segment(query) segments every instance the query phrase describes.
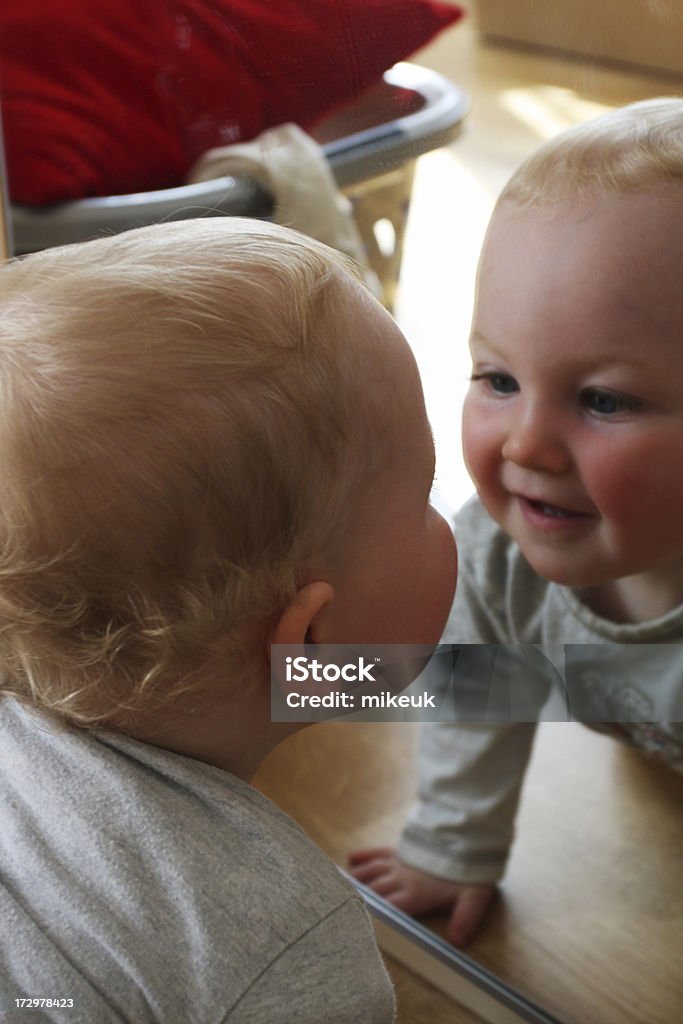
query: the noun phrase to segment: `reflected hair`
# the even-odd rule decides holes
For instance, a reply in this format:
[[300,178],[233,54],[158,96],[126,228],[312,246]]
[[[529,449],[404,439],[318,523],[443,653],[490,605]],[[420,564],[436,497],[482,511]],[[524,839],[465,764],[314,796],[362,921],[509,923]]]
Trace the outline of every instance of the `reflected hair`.
[[106,239],[46,251],[0,267],[0,694],[9,694],[68,723],[89,727],[166,706],[201,691],[211,656],[230,686],[253,671],[253,656],[244,634],[281,612],[305,579],[308,565],[345,535],[356,489],[371,479],[375,468],[366,438],[377,433],[364,387],[363,345],[342,345],[336,310],[342,278],[358,278],[349,260],[319,243],[284,228],[239,218],[209,218],[135,230]]
[[683,194],[683,98],[665,97],[633,103],[577,125],[549,140],[521,164],[501,193],[498,203],[511,202],[521,206],[543,205],[599,193],[679,189]]

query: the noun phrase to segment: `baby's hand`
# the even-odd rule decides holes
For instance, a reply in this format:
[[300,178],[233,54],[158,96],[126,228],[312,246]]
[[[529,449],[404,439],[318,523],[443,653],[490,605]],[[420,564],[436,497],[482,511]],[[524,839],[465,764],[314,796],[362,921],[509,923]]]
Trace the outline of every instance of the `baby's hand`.
[[402,862],[391,847],[355,851],[349,858],[350,873],[359,881],[367,885],[397,908],[413,916],[418,916],[440,910],[451,910],[447,931],[448,940],[457,947],[464,947],[476,933],[495,892],[495,886],[489,885],[453,882],[433,876]]

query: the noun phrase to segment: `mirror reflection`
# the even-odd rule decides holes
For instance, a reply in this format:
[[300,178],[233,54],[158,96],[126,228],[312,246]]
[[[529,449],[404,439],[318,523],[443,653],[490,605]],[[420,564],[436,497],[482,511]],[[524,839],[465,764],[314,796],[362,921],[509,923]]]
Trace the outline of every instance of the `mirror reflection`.
[[[408,225],[395,217],[397,182],[384,183],[392,194],[368,187],[382,163],[353,183],[342,181],[356,207],[356,224],[383,294],[415,352],[423,380],[437,451],[437,488],[444,504],[457,511],[475,494],[463,465],[459,421],[471,373],[468,346],[477,260],[496,198],[522,159],[560,132],[621,105],[658,96],[683,96],[680,62],[683,10],[676,1],[639,4],[627,13],[616,3],[572,5],[571,10],[529,0],[514,6],[480,0],[465,21],[445,30],[411,59],[464,89],[472,105],[466,129],[444,147],[430,145],[401,182],[399,206],[411,201]],[[467,949],[468,954],[568,1024],[668,1024],[677,1017],[683,995],[681,778],[670,766],[574,723],[543,723],[534,739],[516,821],[516,837],[500,888]],[[416,798],[419,729],[416,725],[341,722],[318,726],[289,739],[269,757],[255,780],[260,789],[302,824],[317,844],[341,865],[360,850],[395,847]],[[61,191],[50,191],[45,175],[14,172],[13,149],[36,143],[42,131],[24,115],[7,134],[12,199],[25,207],[72,199],[177,186],[189,181],[191,167],[207,148],[246,140],[284,120],[295,120],[325,144],[393,119],[393,110],[358,121],[346,113],[324,120],[334,103],[317,83],[346,51],[340,25],[320,50],[304,36],[290,58],[311,61],[310,79],[293,115],[275,104],[271,121],[221,121],[216,105],[187,92],[187,75],[164,74],[162,95],[182,111],[192,129],[182,159],[163,150],[155,134],[164,117],[155,117],[153,130],[130,119],[123,165],[136,164],[141,137],[150,151],[151,177],[140,178],[138,168],[115,181],[108,177],[113,160],[79,149],[78,158],[105,177],[73,191],[77,168],[60,160],[41,157],[42,166],[61,173]],[[416,990],[396,966],[400,1020],[460,1020],[439,995]],[[506,260],[532,267],[534,242],[528,239],[509,250]],[[448,914],[431,912],[423,923],[446,936]],[[264,67],[261,80],[279,100],[275,74]],[[592,612],[619,619],[621,609],[595,603]],[[205,77],[203,84],[222,94],[230,85]],[[386,93],[380,88],[362,104],[386,103]],[[187,25],[176,23],[177,38],[188,43]],[[87,93],[102,69],[90,66]],[[141,54],[120,58],[139,70]],[[521,772],[510,768],[507,780],[513,789]],[[626,391],[626,384],[609,382],[612,391]],[[128,109],[144,106],[130,94]],[[383,242],[381,222],[393,237]],[[501,317],[511,313],[508,295]],[[84,114],[92,127],[96,114]]]

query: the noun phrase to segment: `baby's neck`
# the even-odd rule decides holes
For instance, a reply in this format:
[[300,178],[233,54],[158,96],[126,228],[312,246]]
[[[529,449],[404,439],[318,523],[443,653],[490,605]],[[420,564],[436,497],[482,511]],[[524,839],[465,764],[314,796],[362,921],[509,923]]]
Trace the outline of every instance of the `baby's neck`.
[[585,589],[581,593],[581,599],[592,611],[604,618],[617,623],[636,624],[648,622],[666,615],[683,603],[683,587],[678,579],[665,579],[653,574],[639,574]]
[[277,724],[270,721],[270,684],[261,686],[246,687],[240,697],[235,697],[228,686],[226,697],[219,692],[212,699],[208,694],[203,702],[196,698],[192,712],[184,712],[178,709],[163,716],[137,716],[135,728],[129,723],[111,726],[141,741],[220,768],[249,782],[264,759],[276,745],[293,732],[304,727],[300,724]]

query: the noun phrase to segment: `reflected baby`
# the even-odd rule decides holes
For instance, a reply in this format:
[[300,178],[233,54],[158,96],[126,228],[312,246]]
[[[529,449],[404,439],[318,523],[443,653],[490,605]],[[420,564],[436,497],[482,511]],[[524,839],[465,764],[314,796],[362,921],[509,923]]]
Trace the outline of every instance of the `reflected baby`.
[[[661,647],[683,641],[683,221],[683,99],[665,98],[632,104],[585,123],[549,141],[521,165],[499,197],[482,250],[471,336],[472,377],[463,412],[463,453],[478,494],[458,514],[454,523],[461,555],[458,589],[444,640],[460,644],[526,644],[605,646],[629,662],[628,645],[638,645],[640,671],[647,675],[647,644],[653,644],[648,681],[680,699],[683,684],[674,659],[663,669]],[[533,722],[473,725],[438,723],[425,725],[419,757],[419,799],[396,849],[359,850],[352,858],[353,873],[397,906],[413,914],[448,908],[450,941],[464,946],[477,930],[506,866],[521,787],[535,731]],[[632,696],[628,672],[615,682],[585,690],[585,720],[598,724],[606,686],[613,704],[626,708],[623,720],[603,724],[606,731],[681,771],[683,767],[683,723],[663,714],[660,720],[637,721],[632,708],[651,705]],[[592,675],[605,674],[605,658]]]

